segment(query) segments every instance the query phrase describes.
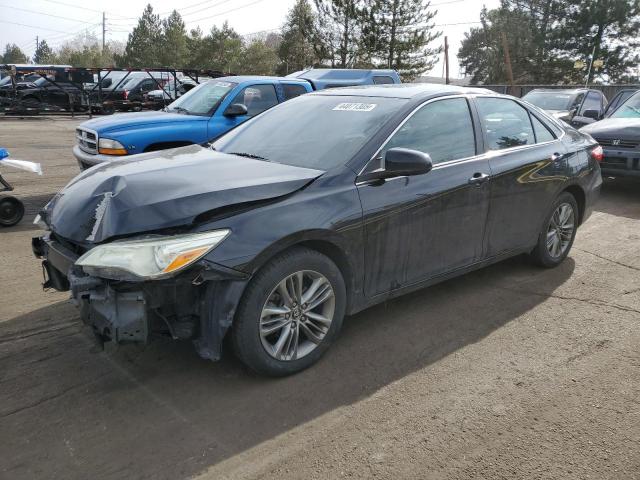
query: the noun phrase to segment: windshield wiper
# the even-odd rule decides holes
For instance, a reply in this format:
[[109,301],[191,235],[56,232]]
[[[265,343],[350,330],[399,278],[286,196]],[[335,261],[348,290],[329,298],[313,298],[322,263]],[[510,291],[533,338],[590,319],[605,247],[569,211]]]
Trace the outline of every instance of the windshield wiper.
[[182,107],[177,106],[169,109],[167,110],[170,111],[174,111],[180,113],[190,114],[190,111]]
[[624,105],[628,108],[634,111],[635,113],[640,114],[640,109],[637,108],[630,105]]
[[235,155],[258,160],[269,161],[268,159],[254,154],[242,152],[224,152],[233,155]]

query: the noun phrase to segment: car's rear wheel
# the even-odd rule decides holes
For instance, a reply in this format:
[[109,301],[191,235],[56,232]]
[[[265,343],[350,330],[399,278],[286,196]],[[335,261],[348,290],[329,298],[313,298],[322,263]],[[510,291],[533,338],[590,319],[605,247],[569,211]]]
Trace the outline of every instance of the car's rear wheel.
[[284,376],[303,370],[316,362],[329,347],[336,337],[341,327],[346,307],[346,292],[344,280],[338,267],[326,256],[316,251],[298,247],[275,257],[257,273],[247,288],[237,312],[232,331],[232,339],[236,355],[250,368],[259,373],[274,376]]
[[532,258],[540,265],[544,267],[551,268],[560,264],[567,256],[573,244],[577,230],[578,222],[578,207],[575,198],[569,192],[564,192],[558,198],[553,205],[538,239],[538,243],[532,254]]
[[0,225],[8,227],[15,225],[20,222],[23,217],[25,212],[24,205],[20,200],[12,196],[0,197]]

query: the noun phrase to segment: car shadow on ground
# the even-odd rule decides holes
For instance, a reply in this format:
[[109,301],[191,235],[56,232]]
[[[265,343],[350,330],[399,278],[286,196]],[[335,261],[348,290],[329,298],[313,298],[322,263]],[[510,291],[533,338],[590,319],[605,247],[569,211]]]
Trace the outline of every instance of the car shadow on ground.
[[599,200],[595,206],[595,211],[621,216],[633,219],[640,219],[640,177],[636,178],[604,178],[601,195]]
[[261,378],[246,371],[227,351],[222,362],[212,363],[198,358],[189,342],[160,341],[148,347],[109,347],[104,353],[90,353],[91,340],[80,326],[75,308],[67,302],[58,303],[0,324],[0,443],[4,446],[0,469],[7,478],[127,478],[182,479],[333,410],[368,397],[381,388],[479,340],[535,307],[570,277],[575,267],[571,258],[554,270],[538,269],[522,256],[377,306],[347,319],[339,340],[319,363],[298,375],[281,379]]

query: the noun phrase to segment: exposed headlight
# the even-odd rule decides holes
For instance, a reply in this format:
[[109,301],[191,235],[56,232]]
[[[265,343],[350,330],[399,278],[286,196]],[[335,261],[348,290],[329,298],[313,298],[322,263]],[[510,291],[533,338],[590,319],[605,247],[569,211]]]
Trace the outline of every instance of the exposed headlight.
[[46,223],[42,218],[40,214],[39,215],[38,213],[34,219],[33,224],[36,225],[43,230],[49,230],[49,226]]
[[115,140],[106,138],[100,138],[98,144],[98,149],[100,154],[113,155],[127,155],[128,153],[125,147],[119,142]]
[[141,279],[155,279],[170,276],[192,264],[201,258],[218,245],[229,234],[230,230],[224,229],[209,232],[174,236],[159,237],[132,241],[119,241],[94,247],[77,260],[76,265],[81,266],[87,274],[100,277],[122,280]]

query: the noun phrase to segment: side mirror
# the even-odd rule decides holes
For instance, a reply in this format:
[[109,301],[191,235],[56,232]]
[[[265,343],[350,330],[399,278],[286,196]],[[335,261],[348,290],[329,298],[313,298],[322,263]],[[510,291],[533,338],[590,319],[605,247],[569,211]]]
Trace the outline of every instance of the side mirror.
[[235,103],[228,106],[223,115],[229,117],[235,117],[249,114],[248,113],[248,110],[246,105],[239,103]]
[[588,109],[583,112],[582,116],[596,120],[599,120],[600,116],[600,112],[598,110],[592,109]]
[[429,172],[432,168],[433,164],[429,155],[419,151],[403,148],[391,148],[385,154],[382,162],[384,166],[379,169],[372,171],[362,177],[361,180],[366,181],[377,181],[396,177],[421,175]]

